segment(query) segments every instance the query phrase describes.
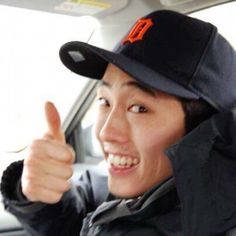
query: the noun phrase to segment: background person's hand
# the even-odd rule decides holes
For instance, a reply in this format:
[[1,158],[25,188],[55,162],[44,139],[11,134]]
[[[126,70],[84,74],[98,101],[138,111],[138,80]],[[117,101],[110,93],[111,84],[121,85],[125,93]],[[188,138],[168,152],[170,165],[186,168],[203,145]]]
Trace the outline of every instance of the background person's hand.
[[72,165],[74,161],[74,152],[72,148],[65,143],[65,136],[61,129],[61,123],[59,114],[55,106],[48,101],[45,105],[45,111],[48,127],[48,131],[42,139],[34,140],[29,147],[28,154],[24,161],[24,166],[21,181],[22,187],[22,191],[26,198],[31,201],[34,202],[38,201],[51,204],[59,201],[64,193],[70,189],[70,179],[73,173]]

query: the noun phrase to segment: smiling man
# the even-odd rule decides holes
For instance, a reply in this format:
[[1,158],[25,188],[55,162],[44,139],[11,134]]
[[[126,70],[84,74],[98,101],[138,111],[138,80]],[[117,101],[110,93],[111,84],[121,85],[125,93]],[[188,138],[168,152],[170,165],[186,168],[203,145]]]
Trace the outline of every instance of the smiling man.
[[141,195],[157,184],[161,183],[172,175],[172,168],[169,160],[164,154],[164,150],[182,137],[185,133],[184,118],[184,112],[180,102],[175,97],[159,91],[155,91],[141,86],[130,76],[110,63],[103,78],[102,86],[98,90],[97,94],[99,105],[98,114],[98,118],[96,122],[96,134],[104,152],[104,156],[108,163],[109,174],[108,179],[109,190],[115,195],[127,198]]
[[74,156],[73,150],[66,144],[65,137],[60,128],[60,116],[52,103],[47,103],[45,109],[48,126],[48,131],[43,138],[33,141],[29,148],[29,153],[23,161],[11,165],[5,172],[2,179],[1,188],[6,208],[15,215],[32,235],[87,235],[118,236],[122,235],[211,236],[226,235],[227,231],[236,226],[236,177],[235,173],[236,141],[235,137],[236,123],[236,53],[230,45],[217,31],[216,27],[208,23],[171,11],[157,11],[139,19],[113,52],[107,51],[82,42],[68,42],[60,50],[60,57],[65,66],[75,73],[102,81],[97,91],[98,112],[95,124],[95,132],[103,151],[108,170],[108,178],[104,178],[89,169],[74,186],[70,186]]

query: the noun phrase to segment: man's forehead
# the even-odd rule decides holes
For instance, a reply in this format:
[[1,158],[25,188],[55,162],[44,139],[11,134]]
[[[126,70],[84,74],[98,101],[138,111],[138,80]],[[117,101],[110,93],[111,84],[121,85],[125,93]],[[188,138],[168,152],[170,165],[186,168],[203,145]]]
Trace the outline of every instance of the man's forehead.
[[[146,87],[148,86],[143,85],[137,81],[133,79],[127,80],[122,80],[122,78],[120,78],[119,85],[121,88],[128,87],[134,88],[139,90],[150,95],[155,97],[157,95],[157,91],[156,91],[153,89]],[[115,83],[112,82],[112,80],[108,80],[102,79],[100,82],[99,87],[105,87],[109,89],[111,89],[114,85],[115,87]]]
[[115,65],[111,63],[108,63],[108,65],[106,69],[102,79],[105,80],[110,79],[108,78],[112,76],[112,78],[119,77],[133,79],[131,76],[121,69]]
[[126,87],[124,86],[131,87],[141,90],[141,91],[150,94],[148,95],[156,96],[157,92],[156,90],[149,87],[148,86],[141,83],[131,76],[125,72],[115,65],[111,63],[109,63],[102,79],[100,83],[100,87],[103,86],[110,88],[114,85],[117,84],[121,87]]

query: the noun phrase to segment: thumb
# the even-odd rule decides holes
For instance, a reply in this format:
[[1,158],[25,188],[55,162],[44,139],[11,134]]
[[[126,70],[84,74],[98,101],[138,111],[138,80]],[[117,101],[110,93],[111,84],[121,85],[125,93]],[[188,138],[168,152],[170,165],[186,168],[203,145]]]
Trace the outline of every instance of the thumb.
[[59,113],[57,109],[53,103],[51,102],[46,102],[45,105],[45,111],[46,121],[48,126],[48,130],[45,136],[58,141],[65,143],[65,138],[64,134],[61,129],[61,121]]

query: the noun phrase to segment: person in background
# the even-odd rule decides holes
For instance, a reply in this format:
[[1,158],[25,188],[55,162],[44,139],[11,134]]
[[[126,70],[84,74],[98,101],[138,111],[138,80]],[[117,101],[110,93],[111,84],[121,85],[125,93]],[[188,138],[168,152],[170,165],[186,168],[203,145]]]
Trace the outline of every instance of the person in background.
[[108,172],[107,178],[92,170],[86,171],[77,182],[70,184],[74,159],[74,151],[67,145],[65,136],[61,130],[60,117],[53,103],[47,102],[45,108],[48,130],[42,138],[33,141],[24,160],[11,164],[3,174],[1,185],[1,190],[6,209],[17,217],[28,232],[32,235],[92,235],[113,236],[124,235],[204,236],[223,235],[236,226],[236,134],[236,53],[229,43],[219,34],[216,27],[209,23],[172,11],[164,10],[153,12],[137,21],[132,28],[112,52],[81,42],[68,42],[60,48],[60,57],[65,66],[77,74],[101,81],[97,93],[98,111],[95,124],[95,131],[103,152]]

